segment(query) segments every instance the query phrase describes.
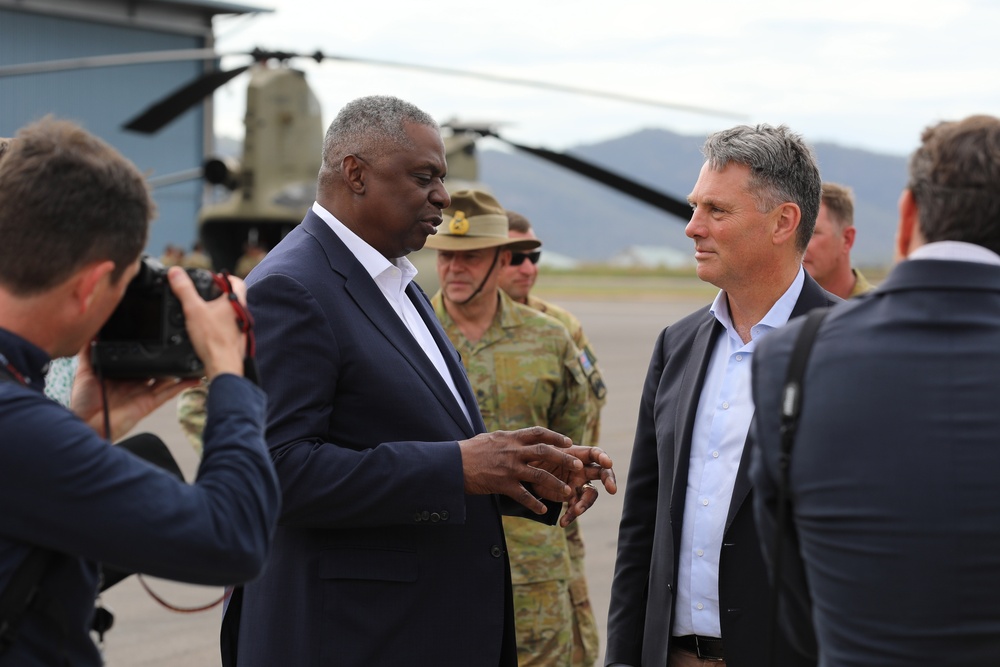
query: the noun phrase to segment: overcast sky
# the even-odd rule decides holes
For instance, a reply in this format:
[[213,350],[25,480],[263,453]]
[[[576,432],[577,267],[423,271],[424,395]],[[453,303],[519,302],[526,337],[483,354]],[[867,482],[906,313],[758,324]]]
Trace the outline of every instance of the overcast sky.
[[[393,94],[413,102],[442,121],[453,118],[507,122],[502,134],[514,140],[557,149],[616,137],[644,128],[662,128],[689,134],[702,134],[744,122],[786,123],[811,141],[829,141],[882,152],[907,155],[917,144],[921,130],[931,122],[979,113],[1000,114],[1000,3],[993,0],[757,0],[531,0],[465,1],[371,0],[355,3],[308,0],[245,0],[276,11],[253,18],[220,18],[215,27],[220,52],[260,47],[405,62],[545,81],[742,114],[742,120],[443,76],[337,62],[296,61],[320,96],[326,124],[346,101],[368,94]],[[217,130],[230,135],[241,135],[245,77],[216,94]],[[228,58],[224,67],[241,65],[246,59]]]

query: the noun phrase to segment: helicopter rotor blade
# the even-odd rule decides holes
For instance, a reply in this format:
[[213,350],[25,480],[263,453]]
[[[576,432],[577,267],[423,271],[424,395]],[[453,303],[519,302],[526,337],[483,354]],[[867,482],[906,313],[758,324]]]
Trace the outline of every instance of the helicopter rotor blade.
[[[223,57],[240,55],[252,57],[256,63],[272,58],[285,61],[295,58],[310,58],[318,63],[327,60],[422,72],[489,81],[504,84],[614,100],[630,103],[746,121],[746,116],[728,111],[699,106],[675,103],[635,96],[574,86],[445,67],[341,55],[328,55],[319,51],[309,54],[259,50],[247,52],[220,53],[210,49],[184,49],[180,50],[121,54],[58,60],[0,67],[0,78],[14,76],[81,69],[191,60],[217,60]],[[232,70],[208,74],[160,101],[126,124],[126,129],[147,133],[156,132],[189,108],[195,105],[231,79],[247,69],[248,66]]]
[[129,53],[65,59],[12,65],[0,66],[0,78],[24,75],[48,73],[84,69],[134,65],[201,60],[214,60],[230,55],[246,55],[246,52],[230,53],[220,53],[212,49],[184,49],[175,50]]
[[202,179],[204,176],[204,171],[202,167],[193,168],[172,173],[159,176],[153,176],[147,177],[146,181],[150,188],[155,189],[166,187],[190,181]]
[[324,54],[318,52],[309,56],[317,60],[321,58],[390,68],[415,70],[445,75],[477,79],[512,85],[614,100],[643,105],[740,120],[747,120],[745,115],[727,111],[698,106],[675,103],[628,95],[573,86],[451,68],[356,57]]
[[218,70],[201,77],[157,102],[126,123],[123,128],[141,133],[152,134],[161,129],[186,111],[199,103],[227,82],[249,69],[252,65],[248,64],[231,70]]
[[503,138],[492,132],[490,135],[506,143],[515,148],[599,182],[609,187],[682,219],[686,223],[691,218],[691,207],[688,202],[643,185],[631,179],[579,158],[563,153],[522,145]]

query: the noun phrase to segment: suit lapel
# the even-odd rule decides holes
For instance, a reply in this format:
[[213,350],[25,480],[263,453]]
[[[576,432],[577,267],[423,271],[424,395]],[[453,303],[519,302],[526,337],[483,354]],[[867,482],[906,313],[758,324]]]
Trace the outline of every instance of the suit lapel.
[[[430,359],[390,305],[377,285],[364,267],[323,220],[310,211],[303,222],[305,229],[319,241],[326,251],[332,269],[343,276],[345,290],[363,314],[420,377],[464,433],[470,437],[477,432],[466,418],[451,391]],[[407,292],[441,350],[451,370],[450,357],[454,355],[454,351],[442,346],[443,334],[432,313],[427,317],[427,307],[420,296],[414,297],[414,287],[412,283],[407,287]],[[462,382],[455,381],[464,400],[468,401],[462,392],[463,384],[469,385],[462,372]],[[481,421],[477,407],[469,411],[475,421]]]
[[[711,355],[716,339],[722,328],[714,316],[708,313],[705,320],[697,329],[688,356],[684,374],[684,386],[680,392],[675,423],[680,427],[674,442],[678,443],[675,449],[673,493],[671,504],[675,511],[682,512],[686,495],[686,482],[678,485],[678,480],[686,480],[688,474],[694,425],[699,401]],[[676,520],[675,525],[678,532],[681,522]]]
[[[447,337],[424,294],[412,283],[407,289],[408,295],[430,331],[443,356],[454,383],[464,403],[473,422],[472,426],[475,433],[482,433],[486,431],[479,409],[478,404],[464,369],[459,360],[458,355],[451,342]],[[446,386],[447,396],[452,396],[450,390]],[[449,402],[454,407],[454,399]],[[458,409],[457,414],[462,413]]]

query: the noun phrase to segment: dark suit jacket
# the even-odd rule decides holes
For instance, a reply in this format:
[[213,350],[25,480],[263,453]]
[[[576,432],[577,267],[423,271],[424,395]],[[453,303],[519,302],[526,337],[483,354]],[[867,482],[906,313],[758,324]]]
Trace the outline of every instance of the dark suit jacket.
[[[696,411],[714,343],[724,329],[705,307],[660,332],[645,381],[625,495],[609,615],[607,662],[659,667],[667,665],[687,476]],[[722,633],[729,667],[754,667],[766,665],[768,584],[752,512],[747,466],[753,443],[748,435],[736,480],[721,549],[719,578]],[[840,301],[807,276],[791,316]],[[788,667],[810,664],[788,654],[779,664]]]
[[[790,470],[795,530],[783,558],[784,604],[800,644],[812,643],[811,612],[824,666],[1000,665],[1000,408],[1000,267],[959,261],[915,260],[900,263],[875,292],[832,309],[817,336],[803,386],[803,406]],[[793,343],[802,322],[798,322],[766,338],[753,361],[758,443],[751,472],[758,490],[755,501],[765,548],[772,551],[779,438],[779,399]]]
[[269,402],[267,440],[283,490],[283,511],[268,567],[261,579],[245,587],[239,636],[239,666],[483,665],[515,664],[509,573],[498,500],[493,496],[466,496],[458,441],[485,430],[459,359],[420,289],[412,284],[406,292],[437,341],[474,423],[470,425],[445,382],[359,262],[324,221],[311,212],[249,275],[249,303],[257,323],[260,374]]

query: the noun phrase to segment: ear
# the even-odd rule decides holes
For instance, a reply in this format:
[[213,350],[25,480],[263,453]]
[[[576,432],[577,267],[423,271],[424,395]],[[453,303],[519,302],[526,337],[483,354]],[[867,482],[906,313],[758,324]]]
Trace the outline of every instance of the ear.
[[779,206],[776,212],[775,225],[772,235],[772,238],[775,245],[784,245],[790,241],[794,244],[797,230],[801,220],[801,211],[797,204],[790,202],[785,202]]
[[341,164],[341,175],[350,190],[357,195],[364,195],[366,188],[366,182],[368,165],[355,155],[347,155],[343,160]]
[[112,260],[106,260],[89,264],[80,269],[71,279],[72,283],[72,293],[75,309],[80,314],[84,314],[89,310],[98,289],[105,277],[107,277],[107,283],[106,287],[110,286],[111,280],[110,276],[116,266]]
[[846,251],[850,251],[854,244],[856,236],[856,228],[852,225],[845,228],[843,232],[844,246]]
[[899,211],[899,220],[896,238],[896,255],[895,259],[897,262],[908,257],[914,249],[923,243],[919,228],[919,218],[916,203],[911,190],[907,188],[903,190],[898,203]]
[[498,259],[498,268],[503,269],[509,266],[512,258],[512,251],[508,248],[503,248],[500,253]]

